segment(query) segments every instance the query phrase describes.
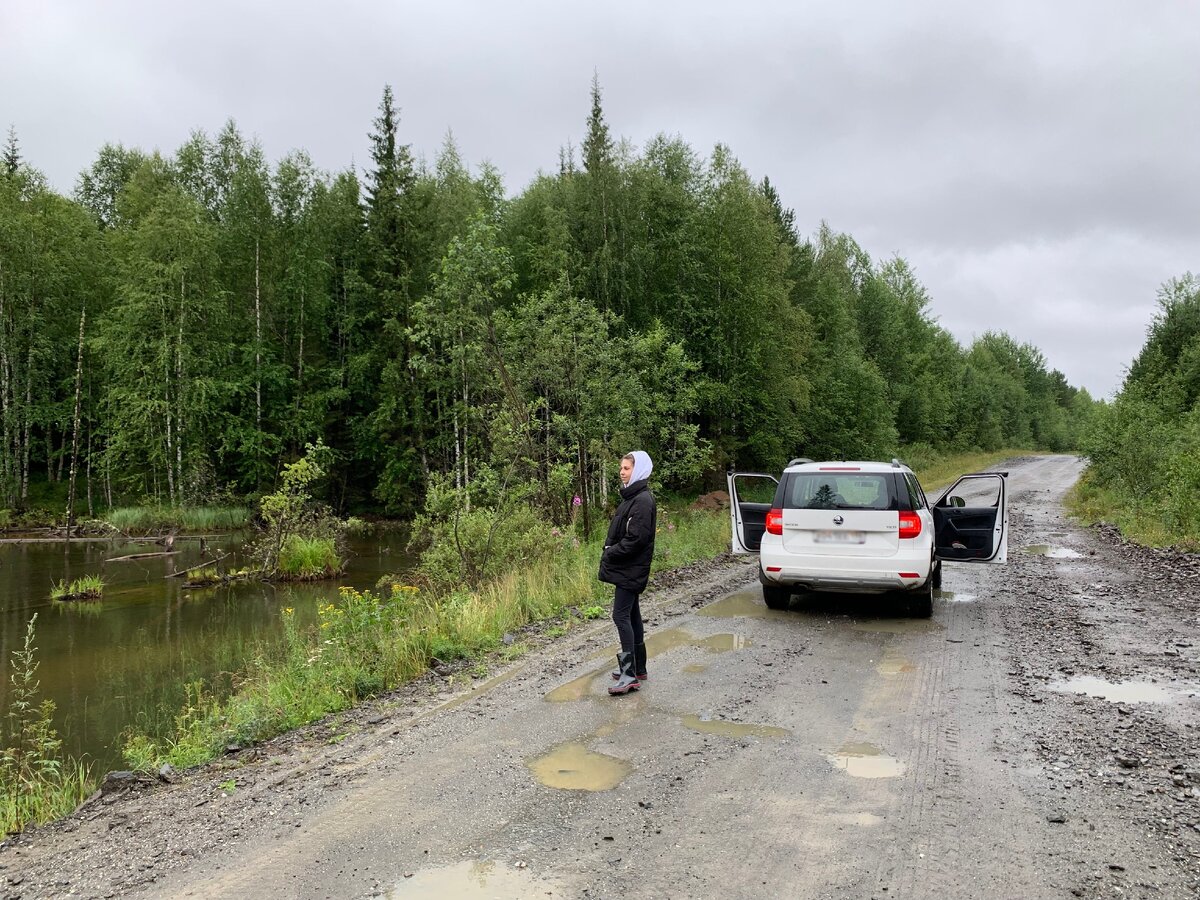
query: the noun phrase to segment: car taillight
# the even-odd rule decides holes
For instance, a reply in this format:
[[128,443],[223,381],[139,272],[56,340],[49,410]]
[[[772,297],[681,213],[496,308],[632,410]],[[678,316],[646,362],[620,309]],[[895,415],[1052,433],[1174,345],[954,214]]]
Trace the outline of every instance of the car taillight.
[[773,535],[782,535],[783,531],[783,513],[782,509],[772,509],[767,513],[765,521],[766,532]]
[[922,525],[920,517],[915,511],[901,511],[899,514],[899,539],[909,539],[914,538],[920,535],[922,529]]

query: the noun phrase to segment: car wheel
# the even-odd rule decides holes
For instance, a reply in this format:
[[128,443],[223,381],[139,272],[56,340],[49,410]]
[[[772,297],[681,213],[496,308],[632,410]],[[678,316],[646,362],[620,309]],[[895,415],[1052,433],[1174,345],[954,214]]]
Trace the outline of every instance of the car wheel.
[[785,587],[763,585],[762,589],[764,601],[767,607],[774,610],[786,610],[789,606],[792,594],[791,590]]
[[932,574],[923,587],[910,594],[910,611],[912,616],[918,618],[931,618],[933,610],[933,580]]

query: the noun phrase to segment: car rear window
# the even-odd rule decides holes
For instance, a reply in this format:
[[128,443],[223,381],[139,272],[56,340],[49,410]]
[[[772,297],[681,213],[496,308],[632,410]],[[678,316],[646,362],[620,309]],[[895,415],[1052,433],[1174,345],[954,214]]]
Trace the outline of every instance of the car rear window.
[[895,497],[895,481],[891,473],[823,472],[789,473],[784,490],[784,507],[791,509],[862,509],[883,510],[900,508]]

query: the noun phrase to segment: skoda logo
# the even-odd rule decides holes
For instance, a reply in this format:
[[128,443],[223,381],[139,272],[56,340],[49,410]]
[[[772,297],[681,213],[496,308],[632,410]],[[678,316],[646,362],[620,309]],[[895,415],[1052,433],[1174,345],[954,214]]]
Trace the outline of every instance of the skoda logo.
[[840,526],[844,523],[844,518],[839,515],[833,518],[833,524]]

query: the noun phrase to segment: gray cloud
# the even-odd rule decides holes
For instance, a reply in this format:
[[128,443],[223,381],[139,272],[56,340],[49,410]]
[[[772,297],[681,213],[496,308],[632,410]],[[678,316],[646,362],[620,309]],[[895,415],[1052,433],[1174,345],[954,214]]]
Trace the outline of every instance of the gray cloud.
[[1200,44],[1200,8],[1180,2],[1136,6],[1111,0],[969,4],[941,2],[822,4],[614,1],[588,6],[549,2],[398,4],[357,0],[334,7],[306,2],[270,6],[219,1],[185,7],[127,0],[93,4],[63,0],[8,0],[0,10],[0,125],[15,124],[26,157],[64,191],[107,141],[173,152],[195,127],[214,133],[231,116],[273,159],[300,147],[333,172],[367,159],[367,136],[383,83],[392,83],[402,112],[402,137],[430,159],[451,128],[465,160],[495,162],[513,192],[556,163],[559,146],[581,140],[593,70],[599,72],[611,129],[640,146],[658,132],[680,135],[702,154],[725,142],[755,177],[770,176],[806,231],[823,221],[852,234],[873,256],[904,255],[929,287],[935,315],[961,340],[998,328],[1042,348],[1052,366],[1099,396],[1111,394],[1141,344],[1159,283],[1196,266],[1200,176],[1193,159],[1200,132],[1194,48]]

